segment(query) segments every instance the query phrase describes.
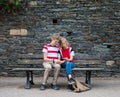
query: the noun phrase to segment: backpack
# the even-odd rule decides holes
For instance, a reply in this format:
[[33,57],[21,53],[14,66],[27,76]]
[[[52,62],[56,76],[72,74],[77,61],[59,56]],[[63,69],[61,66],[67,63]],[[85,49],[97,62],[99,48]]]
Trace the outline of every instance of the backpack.
[[71,89],[73,91],[79,93],[77,92],[81,92],[86,91],[91,89],[92,88],[88,85],[82,82],[80,82],[76,79],[75,78],[75,83],[70,85],[69,84],[69,89]]

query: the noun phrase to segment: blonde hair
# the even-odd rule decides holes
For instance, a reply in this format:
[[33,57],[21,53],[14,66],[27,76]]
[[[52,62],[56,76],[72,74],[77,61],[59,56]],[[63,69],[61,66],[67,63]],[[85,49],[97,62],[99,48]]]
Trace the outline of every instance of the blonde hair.
[[56,33],[58,34],[53,34],[53,37],[52,35],[51,40],[60,40],[60,34]]
[[69,47],[70,45],[66,38],[62,37],[61,36],[59,43],[60,47],[62,48],[63,45],[62,44],[64,41]]

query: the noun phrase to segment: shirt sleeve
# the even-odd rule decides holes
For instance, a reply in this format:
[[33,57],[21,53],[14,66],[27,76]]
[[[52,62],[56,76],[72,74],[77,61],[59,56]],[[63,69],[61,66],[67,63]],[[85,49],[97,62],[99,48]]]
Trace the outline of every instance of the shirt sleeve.
[[45,44],[42,50],[42,52],[47,53],[48,52],[47,47]]
[[60,50],[58,50],[58,57],[60,60],[62,56],[61,55]]
[[70,48],[70,55],[75,56],[75,54],[73,48]]

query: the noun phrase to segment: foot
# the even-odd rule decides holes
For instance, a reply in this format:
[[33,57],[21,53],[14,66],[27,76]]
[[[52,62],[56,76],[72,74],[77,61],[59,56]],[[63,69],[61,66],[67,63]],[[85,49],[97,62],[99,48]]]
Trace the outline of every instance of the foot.
[[45,90],[45,88],[46,90],[45,85],[42,84],[40,87],[40,90]]
[[72,92],[74,89],[74,87],[73,89],[72,84],[68,84],[67,89],[71,90]]
[[59,87],[56,85],[51,84],[51,88],[55,90],[59,90]]
[[72,78],[71,78],[67,81],[69,81],[69,84],[74,84],[75,82],[76,81]]

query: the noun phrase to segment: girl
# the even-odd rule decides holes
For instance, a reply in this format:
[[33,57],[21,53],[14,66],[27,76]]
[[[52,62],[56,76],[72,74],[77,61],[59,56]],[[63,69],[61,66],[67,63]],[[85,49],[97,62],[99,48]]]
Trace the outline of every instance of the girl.
[[75,81],[72,76],[72,67],[73,69],[75,65],[74,64],[73,60],[74,52],[72,48],[71,46],[70,48],[70,45],[66,39],[67,38],[61,37],[60,42],[59,40],[60,47],[59,54],[59,58],[62,60],[64,60],[64,63],[62,64],[61,65],[62,68],[65,68],[67,76],[67,77],[69,84],[71,84],[75,83]]

